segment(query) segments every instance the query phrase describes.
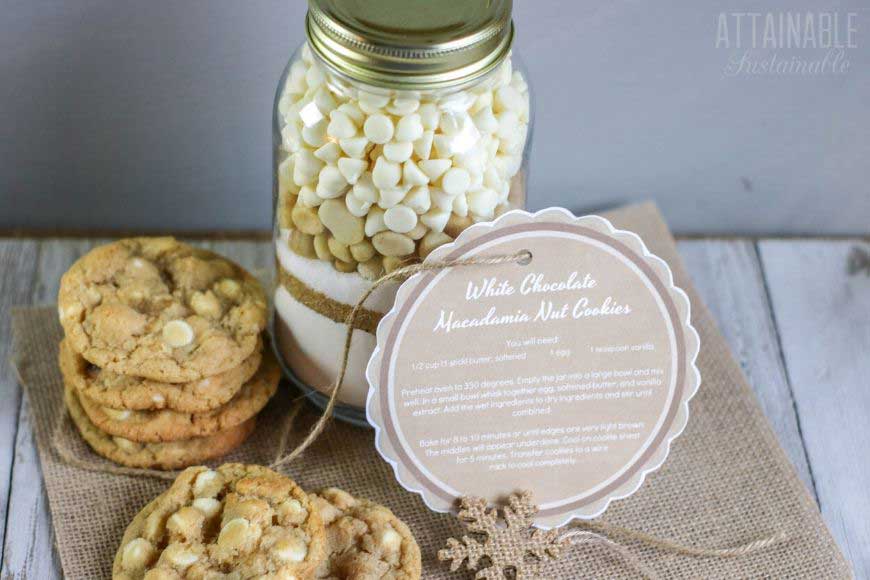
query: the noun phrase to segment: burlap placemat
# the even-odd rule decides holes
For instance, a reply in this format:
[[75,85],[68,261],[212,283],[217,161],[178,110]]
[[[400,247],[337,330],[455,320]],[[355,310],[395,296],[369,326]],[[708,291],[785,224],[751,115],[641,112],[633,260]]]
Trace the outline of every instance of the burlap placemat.
[[[789,540],[761,552],[737,558],[697,558],[666,552],[640,542],[614,537],[663,578],[851,578],[851,571],[832,539],[812,499],[795,474],[709,314],[689,282],[668,229],[654,206],[646,203],[605,214],[618,227],[638,232],[652,251],[670,263],[678,285],[687,291],[693,304],[692,321],[700,335],[702,345],[698,363],[704,383],[690,405],[690,421],[661,470],[649,476],[636,495],[613,503],[601,520],[697,548],[726,548],[784,531]],[[50,444],[52,430],[62,409],[62,383],[55,359],[61,334],[54,308],[18,310],[14,315],[16,365],[33,410],[35,430],[63,572],[71,579],[108,578],[116,546],[128,522],[144,504],[168,486],[168,481],[85,471],[63,463]],[[303,456],[283,469],[307,489],[336,485],[390,507],[410,526],[421,545],[425,578],[468,578],[472,575],[451,573],[435,556],[448,537],[462,535],[462,527],[450,516],[431,513],[417,495],[405,491],[396,483],[391,468],[375,452],[372,432],[335,422]],[[565,558],[545,568],[545,578],[637,578],[637,572],[600,547],[572,547]],[[286,386],[266,410],[252,439],[227,460],[268,464],[273,459],[284,418],[296,393]],[[317,413],[307,406],[292,427],[291,440],[303,436]],[[97,461],[66,421],[63,434],[77,453]]]

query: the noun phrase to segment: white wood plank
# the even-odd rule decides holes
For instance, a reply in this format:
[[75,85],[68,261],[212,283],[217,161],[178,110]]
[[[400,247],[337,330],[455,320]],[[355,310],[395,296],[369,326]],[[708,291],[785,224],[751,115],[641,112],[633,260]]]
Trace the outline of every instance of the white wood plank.
[[749,241],[687,240],[678,243],[678,247],[695,285],[717,322],[731,349],[742,368],[778,438],[800,477],[811,493],[815,491],[805,449],[802,441],[793,399],[782,359],[777,335],[760,265],[754,243]]
[[[3,566],[3,578],[62,578],[59,560],[55,549],[50,517],[37,450],[30,423],[30,406],[24,399],[19,414],[19,425],[15,442],[15,462],[13,467],[9,500],[8,520],[13,526],[5,539]],[[60,278],[64,271],[96,242],[89,240],[47,240],[40,242],[35,281],[30,299],[32,304],[51,304],[55,302]]]
[[60,562],[56,551],[49,510],[31,423],[30,406],[25,401],[21,408],[16,445],[16,451],[8,516],[8,532],[5,539],[3,571],[3,579],[41,579],[49,580],[62,577]]
[[870,438],[870,275],[864,273],[848,274],[846,259],[856,244],[870,253],[870,244],[846,241],[764,241],[759,244],[760,254],[804,440],[812,467],[822,514],[847,557],[853,564],[856,578],[870,578]]
[[[8,513],[13,468],[15,460],[14,447],[21,396],[20,388],[9,360],[12,344],[10,310],[14,306],[28,303],[31,297],[38,247],[35,242],[23,240],[0,240],[0,403],[0,475],[0,546],[4,546],[10,529]],[[0,572],[5,579],[7,573],[0,566]]]

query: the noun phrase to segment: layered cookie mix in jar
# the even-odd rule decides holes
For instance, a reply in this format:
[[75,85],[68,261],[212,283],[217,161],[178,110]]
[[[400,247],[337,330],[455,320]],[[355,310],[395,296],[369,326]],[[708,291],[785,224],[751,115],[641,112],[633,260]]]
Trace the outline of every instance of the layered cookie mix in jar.
[[[307,40],[291,59],[278,86],[274,114],[274,226],[278,285],[275,294],[274,332],[277,350],[291,378],[319,402],[341,368],[348,313],[374,281],[398,267],[418,262],[475,222],[489,221],[509,209],[525,207],[528,153],[532,122],[528,81],[512,50],[514,35],[510,0],[453,2],[436,0],[310,0],[306,24]],[[374,347],[377,322],[391,306],[398,283],[383,284],[368,301],[354,331],[347,375],[340,396],[339,417],[365,424],[363,409],[368,389],[364,369]]]

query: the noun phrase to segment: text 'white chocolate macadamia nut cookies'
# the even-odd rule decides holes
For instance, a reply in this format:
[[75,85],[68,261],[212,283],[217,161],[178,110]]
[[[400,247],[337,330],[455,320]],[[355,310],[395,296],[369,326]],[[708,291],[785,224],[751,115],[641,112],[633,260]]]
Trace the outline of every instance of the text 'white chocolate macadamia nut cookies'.
[[386,507],[364,500],[357,499],[342,490],[330,488],[311,495],[313,505],[320,515],[326,530],[327,546],[327,557],[317,570],[315,578],[333,580],[416,580],[420,578],[422,569],[420,549],[409,528]]
[[165,579],[258,578],[276,580],[309,580],[325,557],[325,538],[323,525],[308,496],[292,480],[263,467],[238,464],[227,464],[213,470],[203,467],[192,467],[181,473],[169,489],[143,508],[126,530],[113,564],[113,580]]
[[259,282],[242,268],[211,252],[191,247],[170,237],[124,239],[92,250],[73,265],[61,280],[58,302],[61,323],[72,348],[90,362],[111,372],[165,382],[190,382],[221,373],[238,366],[256,350],[267,319],[266,298]]

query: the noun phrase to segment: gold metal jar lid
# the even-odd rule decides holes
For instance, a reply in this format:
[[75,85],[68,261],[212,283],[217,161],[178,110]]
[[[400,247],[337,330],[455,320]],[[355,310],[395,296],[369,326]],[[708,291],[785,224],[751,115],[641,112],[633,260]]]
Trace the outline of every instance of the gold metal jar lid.
[[467,84],[491,71],[509,54],[515,32],[511,20],[512,0],[310,0],[306,31],[311,48],[329,67],[353,80],[376,86],[414,90],[446,88]]

